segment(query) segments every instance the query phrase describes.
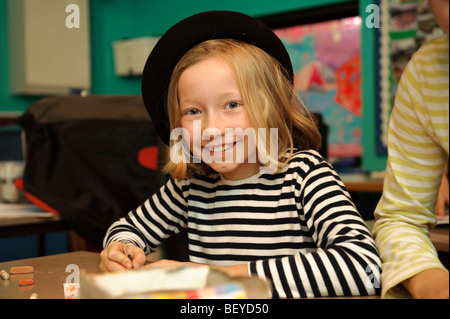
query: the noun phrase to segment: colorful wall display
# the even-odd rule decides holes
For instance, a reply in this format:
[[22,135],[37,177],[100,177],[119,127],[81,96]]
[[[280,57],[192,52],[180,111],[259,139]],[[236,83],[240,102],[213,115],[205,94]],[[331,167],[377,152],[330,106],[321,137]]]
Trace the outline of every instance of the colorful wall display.
[[379,102],[376,107],[377,133],[377,151],[379,155],[387,154],[387,130],[390,113],[394,103],[397,87],[402,74],[407,64],[413,55],[422,44],[430,40],[441,36],[443,32],[438,25],[428,5],[428,0],[381,0],[381,26],[379,34],[379,71],[378,78],[380,90]]
[[281,38],[291,56],[295,75],[294,81],[295,89],[310,111],[322,114],[323,119],[329,128],[327,153],[330,158],[337,157],[361,157],[361,67],[360,44],[361,17],[352,17],[343,19],[324,22],[308,25],[297,26],[274,30],[277,35]]

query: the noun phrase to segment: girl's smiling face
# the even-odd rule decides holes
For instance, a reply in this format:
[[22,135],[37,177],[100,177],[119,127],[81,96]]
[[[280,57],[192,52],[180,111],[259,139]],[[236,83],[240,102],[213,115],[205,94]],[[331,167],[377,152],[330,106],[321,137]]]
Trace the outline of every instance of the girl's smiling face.
[[220,59],[216,58],[209,58],[187,68],[181,75],[178,82],[178,97],[181,114],[181,125],[189,134],[189,145],[192,153],[206,163],[218,173],[222,173],[225,178],[232,180],[244,179],[259,172],[259,165],[255,159],[256,148],[251,134],[242,134],[238,136],[229,132],[252,131],[238,85],[233,72],[229,65]]

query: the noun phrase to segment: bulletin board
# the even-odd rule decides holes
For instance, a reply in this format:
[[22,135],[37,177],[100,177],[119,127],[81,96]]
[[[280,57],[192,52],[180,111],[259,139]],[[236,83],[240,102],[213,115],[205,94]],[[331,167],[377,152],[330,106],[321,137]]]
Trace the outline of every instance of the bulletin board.
[[327,152],[329,158],[354,157],[361,157],[361,149],[361,66],[360,45],[361,17],[351,17],[336,20],[276,29],[274,31],[284,44],[291,57],[294,71],[294,87],[310,112],[321,113],[324,123],[328,125]]
[[[365,25],[364,8],[360,10],[362,18],[358,16],[310,24],[287,27],[273,30],[283,42],[291,57],[294,69],[294,78],[296,91],[303,100],[310,111],[321,113],[324,121],[329,127],[327,155],[332,158],[353,157],[362,157],[364,146],[369,156],[378,158],[373,164],[381,169],[386,164],[382,159],[387,157],[387,127],[399,80],[407,63],[413,54],[424,42],[442,35],[442,31],[437,24],[428,6],[428,0],[372,0],[359,2],[362,4],[374,4],[379,7],[381,28],[369,29]],[[371,52],[362,47],[362,43],[368,44],[362,36],[373,36],[374,40],[370,47]],[[371,75],[370,83],[374,84],[362,86],[362,76]],[[366,106],[362,107],[362,94],[366,94]],[[372,163],[372,159],[366,159],[367,164]],[[366,71],[362,70],[361,64],[366,67]],[[372,114],[362,114],[363,110]],[[375,123],[367,123],[368,119]],[[368,67],[374,70],[369,72]]]
[[443,32],[438,25],[428,5],[428,0],[382,0],[380,8],[381,16],[381,27],[377,33],[377,43],[380,47],[377,51],[377,61],[378,65],[377,82],[380,94],[375,105],[376,131],[376,151],[378,155],[387,155],[387,132],[389,117],[391,112],[400,78],[408,62],[414,53],[425,42],[441,36]]

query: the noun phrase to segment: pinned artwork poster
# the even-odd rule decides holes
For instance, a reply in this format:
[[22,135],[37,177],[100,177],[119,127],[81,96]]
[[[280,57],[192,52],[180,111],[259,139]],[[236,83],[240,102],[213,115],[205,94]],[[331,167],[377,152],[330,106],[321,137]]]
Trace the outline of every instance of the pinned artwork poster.
[[294,70],[294,85],[297,92],[304,102],[308,110],[313,113],[320,113],[328,128],[327,145],[327,152],[329,159],[346,157],[361,157],[362,152],[361,141],[361,119],[362,115],[361,98],[361,69],[360,42],[362,21],[360,17],[351,17],[306,25],[301,25],[274,30],[284,43],[291,57]]

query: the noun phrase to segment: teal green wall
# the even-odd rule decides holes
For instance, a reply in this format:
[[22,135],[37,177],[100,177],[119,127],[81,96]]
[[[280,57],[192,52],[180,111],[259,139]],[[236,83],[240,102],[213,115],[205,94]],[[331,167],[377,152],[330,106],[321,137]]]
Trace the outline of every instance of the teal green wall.
[[378,94],[375,90],[375,80],[376,64],[374,63],[375,57],[375,34],[374,30],[364,26],[364,22],[370,13],[364,11],[366,7],[374,1],[372,0],[360,0],[360,15],[363,20],[362,37],[361,41],[362,71],[362,103],[363,107],[362,114],[362,143],[363,153],[361,165],[363,169],[370,171],[380,171],[385,170],[386,166],[387,156],[377,154],[375,141],[376,137],[375,116],[375,94]]
[[195,0],[190,1],[182,0],[161,1],[143,0],[91,0],[92,67],[92,94],[140,93],[140,77],[130,78],[119,78],[114,75],[112,50],[111,49],[111,41],[142,36],[161,36],[167,29],[180,20],[198,12],[210,10],[226,10],[239,11],[254,16],[261,16],[290,11],[309,8],[315,6],[347,2],[352,0],[285,0],[281,1],[265,0],[229,0],[225,1]]
[[[92,59],[92,94],[140,94],[140,77],[116,77],[114,73],[113,57],[111,43],[116,40],[145,36],[160,36],[171,26],[178,21],[195,13],[208,10],[228,10],[239,11],[254,16],[262,16],[310,8],[310,7],[351,2],[352,0],[241,0],[213,1],[209,0],[175,0],[167,1],[145,0],[90,0],[91,45]],[[384,169],[386,159],[376,155],[373,142],[375,131],[373,116],[373,98],[374,94],[373,69],[373,31],[363,27],[362,46],[363,72],[363,153],[363,168],[370,170],[380,170]],[[35,101],[39,97],[16,97],[9,94],[8,55],[7,0],[0,0],[0,111],[24,111],[28,105]],[[366,0],[359,0],[361,17],[365,16],[365,7],[374,1]]]
[[[116,77],[114,73],[113,58],[111,45],[112,41],[142,36],[160,36],[172,25],[178,21],[195,13],[208,10],[229,10],[240,11],[255,16],[260,16],[308,8],[315,6],[347,2],[352,0],[284,0],[280,1],[266,0],[229,0],[225,1],[197,0],[188,1],[184,0],[157,1],[152,0],[90,0],[91,45],[92,57],[92,94],[140,94],[140,77],[122,78]],[[9,94],[8,42],[7,19],[7,0],[0,0],[0,111],[24,111],[29,104],[35,101],[38,97],[14,97]]]

